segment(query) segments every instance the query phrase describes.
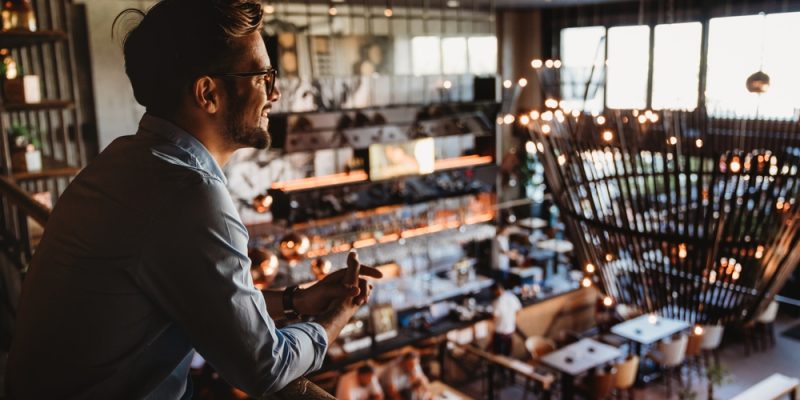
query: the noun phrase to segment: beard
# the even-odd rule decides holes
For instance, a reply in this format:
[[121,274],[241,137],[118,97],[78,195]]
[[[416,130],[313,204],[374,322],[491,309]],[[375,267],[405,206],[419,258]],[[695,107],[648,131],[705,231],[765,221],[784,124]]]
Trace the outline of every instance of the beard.
[[261,149],[266,149],[270,147],[271,143],[271,136],[267,130],[257,125],[253,125],[249,124],[245,115],[246,105],[244,100],[238,96],[234,96],[228,99],[228,111],[225,121],[225,136],[233,143],[240,146]]

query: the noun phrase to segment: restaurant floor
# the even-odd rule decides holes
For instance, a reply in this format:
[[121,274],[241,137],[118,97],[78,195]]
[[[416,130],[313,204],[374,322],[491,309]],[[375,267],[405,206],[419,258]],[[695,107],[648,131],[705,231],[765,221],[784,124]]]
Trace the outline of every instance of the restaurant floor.
[[[800,324],[800,318],[781,316],[776,322],[775,328],[776,338],[776,346],[765,351],[752,351],[750,356],[746,357],[743,343],[737,334],[726,335],[720,352],[722,367],[728,372],[727,381],[721,388],[715,389],[715,399],[729,399],[765,378],[776,372],[792,377],[800,377],[800,340],[782,336],[783,332]],[[668,399],[666,385],[660,379],[650,383],[645,389],[636,389],[635,398],[641,400],[657,400]],[[515,385],[507,386],[498,392],[497,399],[508,399],[517,400],[523,398],[524,380],[518,378]],[[467,385],[458,386],[460,390],[476,399],[486,399],[486,394],[481,393],[483,384],[479,381],[474,381]],[[698,381],[695,375],[692,379],[693,384],[692,388],[698,395],[697,400],[707,399],[707,380]],[[672,399],[678,399],[678,385],[676,381],[673,386]],[[528,400],[534,397],[528,395]]]

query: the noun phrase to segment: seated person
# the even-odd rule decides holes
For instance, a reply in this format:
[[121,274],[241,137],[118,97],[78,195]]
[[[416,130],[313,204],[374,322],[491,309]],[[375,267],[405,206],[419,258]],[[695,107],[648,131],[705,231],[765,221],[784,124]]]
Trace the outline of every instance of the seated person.
[[382,400],[384,397],[383,391],[379,383],[373,367],[369,365],[363,365],[356,370],[348,372],[340,378],[337,387],[336,397],[340,400]]
[[420,365],[418,352],[410,351],[402,356],[399,360],[388,367],[382,377],[382,382],[387,392],[388,398],[394,400],[408,400],[429,399],[430,395],[428,393],[429,381],[422,370]]

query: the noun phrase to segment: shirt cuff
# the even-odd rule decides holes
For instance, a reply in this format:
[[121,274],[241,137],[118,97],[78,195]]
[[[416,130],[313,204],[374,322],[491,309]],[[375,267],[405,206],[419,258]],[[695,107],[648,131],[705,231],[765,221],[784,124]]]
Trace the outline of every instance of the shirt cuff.
[[303,375],[307,374],[320,369],[324,361],[328,345],[327,334],[323,327],[319,324],[314,322],[301,322],[284,327],[281,331],[298,333],[294,335],[300,343],[299,349],[313,349],[313,358],[308,369]]

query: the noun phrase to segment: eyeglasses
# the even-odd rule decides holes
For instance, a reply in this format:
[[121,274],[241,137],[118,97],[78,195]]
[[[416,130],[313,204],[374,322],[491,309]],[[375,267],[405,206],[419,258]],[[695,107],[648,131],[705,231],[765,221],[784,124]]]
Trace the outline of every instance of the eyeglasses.
[[209,74],[209,76],[227,78],[247,78],[261,76],[264,81],[266,93],[268,98],[272,96],[274,91],[277,75],[277,70],[273,68],[269,68],[269,69],[261,71],[234,73],[223,73]]

